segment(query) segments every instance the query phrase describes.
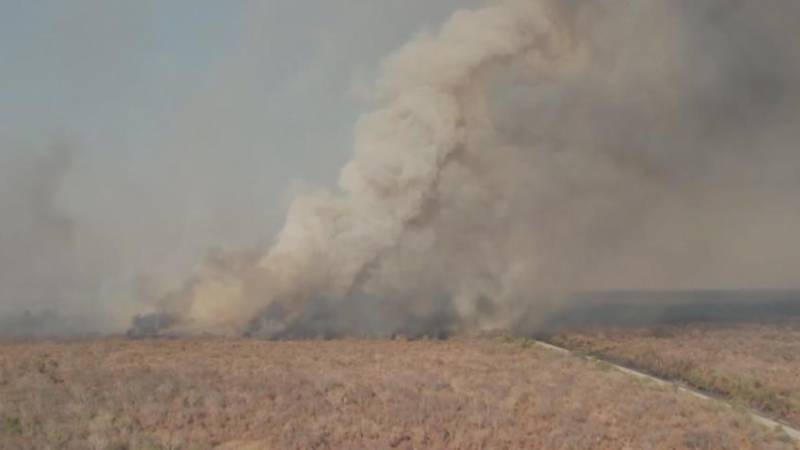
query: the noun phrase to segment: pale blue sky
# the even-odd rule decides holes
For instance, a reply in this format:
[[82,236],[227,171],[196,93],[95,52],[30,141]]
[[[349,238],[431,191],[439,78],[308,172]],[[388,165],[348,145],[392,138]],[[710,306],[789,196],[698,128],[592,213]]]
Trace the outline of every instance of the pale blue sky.
[[247,4],[243,2],[217,2],[208,0],[185,2],[128,1],[70,0],[15,1],[4,0],[0,21],[0,56],[2,60],[2,125],[6,128],[36,132],[39,127],[63,127],[74,133],[93,135],[98,128],[106,128],[108,133],[122,134],[131,124],[124,124],[120,116],[167,111],[174,108],[180,99],[190,94],[191,85],[196,85],[242,37]]

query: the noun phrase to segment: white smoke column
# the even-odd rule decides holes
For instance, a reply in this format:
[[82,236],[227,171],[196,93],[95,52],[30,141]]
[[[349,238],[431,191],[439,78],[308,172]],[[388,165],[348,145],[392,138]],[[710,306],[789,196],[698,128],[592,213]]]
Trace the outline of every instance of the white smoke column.
[[356,125],[354,157],[342,173],[339,189],[298,196],[275,246],[268,253],[214,255],[208,271],[162,302],[161,313],[135,323],[142,330],[174,325],[176,330],[238,333],[248,331],[271,337],[454,333],[490,329],[532,330],[559,313],[574,292],[624,289],[671,290],[797,287],[800,247],[796,238],[800,193],[799,115],[800,51],[792,38],[800,10],[795,0],[768,0],[769,8],[732,0],[576,1],[519,0],[456,13],[437,34],[418,37],[387,60],[375,94],[377,108]]
[[[515,1],[496,4],[478,10],[457,12],[436,35],[421,35],[386,61],[383,76],[378,83],[379,109],[362,117],[356,128],[354,157],[341,174],[340,193],[320,192],[300,197],[291,206],[286,224],[274,248],[255,265],[217,271],[188,286],[172,312],[187,328],[228,332],[240,331],[265,308],[278,301],[289,310],[287,321],[291,321],[292,311],[302,311],[304,303],[311,295],[343,300],[355,289],[384,252],[397,245],[405,229],[423,214],[427,203],[433,200],[442,169],[465,143],[466,127],[477,99],[471,98],[471,88],[485,68],[512,58],[523,57],[531,63],[557,59],[569,42],[568,36],[555,20],[552,9],[544,2]],[[277,333],[284,324],[275,324]]]

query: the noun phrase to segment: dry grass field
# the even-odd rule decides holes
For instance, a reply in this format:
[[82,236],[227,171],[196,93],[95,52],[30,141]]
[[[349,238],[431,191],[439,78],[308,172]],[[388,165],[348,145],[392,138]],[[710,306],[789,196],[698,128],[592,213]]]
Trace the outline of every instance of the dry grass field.
[[575,350],[594,354],[637,367],[662,377],[680,380],[693,387],[719,395],[764,412],[796,426],[800,426],[800,319],[778,321],[722,324],[706,323],[636,328],[604,327],[562,332],[551,338],[555,343]]
[[753,423],[746,413],[701,400],[669,388],[637,380],[599,363],[542,349],[527,341],[491,339],[437,341],[425,340],[263,342],[254,340],[197,339],[185,340],[105,340],[64,342],[7,342],[0,345],[0,449],[91,449],[128,450],[204,449],[249,450],[276,448],[419,449],[424,448],[645,449],[796,449],[786,436]]

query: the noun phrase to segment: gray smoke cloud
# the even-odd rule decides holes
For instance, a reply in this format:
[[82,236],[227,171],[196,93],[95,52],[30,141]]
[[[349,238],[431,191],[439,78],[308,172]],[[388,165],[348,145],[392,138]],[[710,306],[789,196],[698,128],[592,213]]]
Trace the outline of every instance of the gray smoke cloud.
[[421,34],[388,58],[371,94],[376,107],[356,124],[353,157],[342,171],[337,190],[313,190],[297,195],[274,245],[266,252],[219,254],[181,290],[161,299],[159,315],[172,329],[186,332],[255,333],[266,337],[451,332],[514,327],[521,319],[544,318],[567,292],[614,289],[797,288],[800,242],[795,236],[800,217],[800,154],[797,149],[800,120],[800,47],[794,38],[800,7],[792,0],[771,0],[761,3],[726,0],[628,2],[516,0],[456,12],[438,32]]
[[134,314],[148,309],[151,302],[182,283],[212,247],[233,248],[261,247],[283,223],[286,207],[281,198],[294,178],[329,184],[347,157],[353,118],[360,105],[351,93],[354,75],[368,80],[380,58],[427,24],[437,24],[458,6],[477,2],[472,0],[411,0],[395,4],[365,0],[312,0],[221,3],[81,0],[66,3],[48,0],[34,4],[10,1],[1,5],[2,28],[0,90],[0,249],[0,335],[76,335],[126,331]]
[[65,176],[72,165],[75,153],[74,146],[66,143],[51,146],[43,150],[5,141],[3,146],[6,151],[0,153],[0,215],[3,225],[0,229],[0,282],[2,297],[0,304],[0,335],[6,336],[55,335],[78,334],[90,329],[96,332],[111,331],[115,329],[96,325],[104,322],[110,326],[109,319],[114,313],[100,304],[98,297],[86,294],[100,292],[103,281],[112,275],[116,261],[104,246],[106,237],[92,227],[74,219],[60,207],[57,198]]
[[[148,75],[173,81],[139,85],[136,67],[160,65],[148,59],[156,3],[144,2],[109,9],[94,0],[51,10],[53,23],[33,24],[29,48],[11,55],[7,81],[20,98],[38,98],[46,108],[12,108],[32,130],[70,128],[70,123],[91,122],[101,133],[63,145],[21,145],[4,137],[26,132],[2,117],[0,152],[0,335],[75,334],[124,330],[135,311],[148,311],[133,324],[138,331],[251,333],[269,337],[334,335],[445,334],[476,330],[535,328],[563,309],[573,292],[625,289],[662,290],[797,288],[800,242],[795,236],[800,217],[800,158],[796,148],[800,118],[800,45],[794,43],[800,8],[793,0],[604,1],[500,0],[476,8],[477,1],[405,2],[400,6],[373,2],[265,2],[251,9],[243,36],[206,66],[201,87],[181,80],[183,72]],[[284,224],[273,245],[261,245],[284,220],[278,196],[295,172],[315,183],[332,178],[352,140],[352,155],[335,188],[295,188]],[[372,111],[358,121],[352,139],[340,135],[352,107],[343,99],[355,67],[354,91],[365,97]],[[440,29],[421,33],[386,59],[372,84],[371,61],[413,29],[419,29],[462,6]],[[124,133],[151,136],[128,143],[98,137],[114,135],[112,112],[129,114]],[[248,251],[213,251],[188,283],[176,282],[214,245]],[[127,98],[168,96],[176,111],[149,111],[148,101]],[[37,116],[61,104],[56,120]],[[285,44],[298,33],[310,44]],[[163,92],[140,91],[158,83]],[[156,119],[159,129],[138,126]]]

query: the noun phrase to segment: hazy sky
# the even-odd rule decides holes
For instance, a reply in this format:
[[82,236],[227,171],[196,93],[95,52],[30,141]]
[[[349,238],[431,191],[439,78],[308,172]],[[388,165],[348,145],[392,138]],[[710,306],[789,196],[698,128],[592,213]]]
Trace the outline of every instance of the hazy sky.
[[[303,290],[315,266],[324,280],[333,268],[361,267],[390,292],[400,285],[399,308],[413,295],[428,309],[432,295],[459,296],[527,299],[543,286],[579,288],[646,288],[795,287],[800,258],[797,235],[800,161],[797,153],[800,57],[795,37],[800,8],[797,0],[764,0],[764,4],[732,0],[586,1],[514,2],[456,15],[442,31],[413,41],[390,59],[381,86],[387,89],[376,114],[360,116],[376,107],[366,98],[382,60],[422,30],[434,30],[456,10],[485,2],[478,0],[0,0],[0,334],[25,311],[54,310],[80,317],[71,330],[124,330],[134,314],[146,311],[171,288],[193,295],[198,280],[209,280],[207,317],[215,319],[237,294],[253,307],[265,306],[274,283],[249,275],[220,295],[218,278],[203,256],[213,248],[247,249],[264,256],[284,222],[291,194],[315,186],[332,186],[352,152],[353,126],[360,115],[358,150],[340,197],[300,195],[280,244],[290,249],[288,261],[308,261],[295,270],[280,257],[275,265],[297,275],[291,287]],[[437,181],[436,201],[451,211],[433,216],[425,234],[406,233],[402,220],[384,230],[385,217],[409,218],[382,196],[396,175]],[[413,158],[463,135],[446,133],[465,117],[477,120],[463,127],[477,136],[463,160],[422,166]],[[431,119],[432,87],[451,100],[450,76],[470,85],[468,101],[454,102],[469,111],[460,120]],[[519,61],[473,78],[475,63],[512,56]],[[428,197],[411,188],[398,197],[402,206]],[[242,258],[211,258],[238,275]],[[464,244],[493,238],[492,244],[463,255]],[[324,240],[319,252],[313,244],[320,223]],[[540,36],[532,31],[552,20],[553,29]],[[417,275],[430,281],[430,289],[417,291]],[[546,16],[535,12],[542,4],[554,6]],[[329,206],[345,205],[344,214],[327,212]],[[387,276],[374,278],[372,260]],[[398,251],[384,259],[381,245]],[[472,282],[488,273],[486,286]],[[428,134],[448,138],[417,141]],[[290,289],[286,299],[304,298]]]
[[[358,85],[371,82],[380,59],[420,30],[434,28],[457,7],[478,3],[474,0],[411,0],[384,2],[369,0],[179,0],[166,2],[147,0],[0,0],[0,192],[0,265],[7,274],[12,266],[27,279],[4,280],[0,310],[59,304],[50,293],[62,292],[64,272],[81,272],[73,297],[102,304],[121,281],[137,272],[167,273],[185,271],[211,246],[242,246],[271,240],[284,215],[286,193],[294,181],[329,185],[349,155],[353,122],[365,105],[357,99]],[[46,260],[63,262],[41,272],[33,270]],[[83,258],[90,246],[99,257]],[[62,236],[51,243],[42,234]]]

